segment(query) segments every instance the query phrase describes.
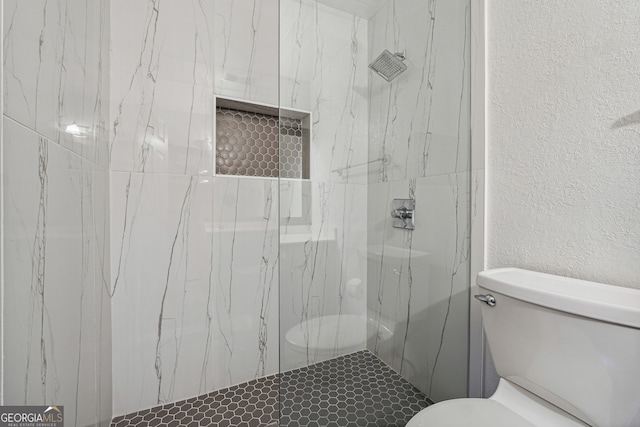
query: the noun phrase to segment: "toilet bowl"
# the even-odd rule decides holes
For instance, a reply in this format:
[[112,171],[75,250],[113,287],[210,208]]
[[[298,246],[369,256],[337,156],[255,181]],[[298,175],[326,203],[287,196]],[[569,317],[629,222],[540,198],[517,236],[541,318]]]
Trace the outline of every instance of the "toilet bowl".
[[285,359],[285,369],[291,369],[326,360],[342,355],[348,354],[365,348],[368,339],[377,334],[381,342],[387,341],[393,336],[392,327],[383,320],[377,320],[373,313],[367,316],[351,314],[327,315],[303,321],[289,329],[285,335],[286,351]]
[[438,403],[425,409],[412,418],[406,427],[521,427],[635,427],[640,425],[640,291],[513,268],[484,271],[478,275],[483,322],[488,342],[500,380],[497,391],[488,399],[455,399]]

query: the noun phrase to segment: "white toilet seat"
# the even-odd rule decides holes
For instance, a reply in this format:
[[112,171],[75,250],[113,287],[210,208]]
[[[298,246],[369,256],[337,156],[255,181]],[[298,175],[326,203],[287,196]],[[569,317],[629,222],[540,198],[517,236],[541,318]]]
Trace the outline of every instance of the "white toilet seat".
[[286,341],[290,348],[305,353],[309,350],[313,352],[323,352],[334,355],[338,350],[341,355],[359,350],[366,346],[367,317],[348,314],[342,315],[328,315],[304,321],[288,330],[285,336]]
[[423,410],[414,417],[407,425],[407,427],[537,427],[531,423],[500,403],[493,400],[485,399],[454,399],[433,405]]
[[412,418],[406,427],[555,427],[588,427],[589,425],[522,388],[504,379],[500,379],[496,392],[488,399],[469,398],[465,399],[456,399],[440,402],[425,409]]

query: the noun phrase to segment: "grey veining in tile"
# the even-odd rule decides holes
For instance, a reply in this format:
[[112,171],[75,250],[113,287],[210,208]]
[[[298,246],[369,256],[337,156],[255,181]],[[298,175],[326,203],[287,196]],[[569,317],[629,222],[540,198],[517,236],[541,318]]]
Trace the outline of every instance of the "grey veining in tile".
[[[278,331],[277,312],[278,261],[277,181],[268,179],[252,179],[217,177],[214,183],[214,213],[215,235],[213,251],[216,268],[212,283],[215,297],[215,319],[214,342],[218,343],[217,350],[219,357],[215,370],[218,375],[214,382],[220,387],[274,373],[278,368],[278,346],[272,342]],[[252,319],[251,326],[245,323]]]
[[103,303],[97,303],[96,295],[103,291],[103,283],[97,279],[102,261],[96,253],[99,244],[97,222],[105,219],[105,213],[95,211],[98,200],[106,196],[105,188],[97,185],[95,165],[5,116],[3,127],[3,197],[5,232],[3,236],[5,275],[5,317],[12,320],[4,325],[5,350],[3,363],[11,367],[3,378],[5,389],[4,400],[6,404],[40,404],[44,402],[64,405],[68,422],[86,425],[112,417],[108,398],[97,388],[98,383],[106,390],[110,389],[110,376],[104,376],[104,370],[110,373],[109,354],[110,325],[101,328]]
[[[468,302],[469,270],[469,173],[463,173],[405,181],[372,184],[369,194],[369,245],[368,249],[369,307],[374,313],[375,324],[370,325],[368,347],[434,400],[464,396],[466,392],[466,367]],[[412,231],[393,229],[388,223],[390,200],[397,197],[416,197],[416,229]]]
[[[280,252],[281,260],[280,292],[281,298],[280,325],[281,369],[288,370],[344,354],[339,337],[348,331],[360,339],[348,345],[351,350],[363,348],[365,344],[366,294],[364,250],[366,239],[366,232],[359,207],[365,204],[365,194],[358,184],[310,183],[281,183],[281,212],[286,213],[282,221]],[[314,207],[308,224],[299,224],[300,218],[304,218],[304,211],[292,210],[292,201],[307,200],[306,204]],[[298,330],[305,344],[303,349],[295,350],[289,347],[287,333],[291,330]],[[355,316],[362,321],[358,325],[341,322],[339,317],[334,317],[336,322],[317,320],[341,315]],[[310,327],[310,322],[319,322],[321,329]],[[327,347],[334,339],[333,348]]]
[[104,157],[107,104],[104,92],[107,68],[104,39],[108,29],[106,2],[86,2],[74,0],[40,2],[36,3],[11,0],[4,3],[4,114],[88,160],[105,167],[108,160]]
[[[406,52],[406,71],[390,83],[371,74],[369,93],[369,115],[370,131],[369,160],[386,157],[389,161],[372,163],[369,170],[368,203],[368,303],[375,322],[369,326],[368,347],[434,400],[466,396],[466,361],[459,355],[467,353],[467,336],[470,228],[469,219],[470,200],[469,63],[469,4],[465,1],[444,2],[436,0],[425,2],[388,1],[369,21],[369,55],[371,59],[384,49]],[[413,232],[391,228],[389,213],[392,200],[398,198],[416,199],[416,228]]]
[[258,344],[259,354],[255,377],[260,378],[269,373],[273,368],[273,363],[269,363],[269,358],[274,353],[269,351],[270,347],[275,347],[273,333],[276,318],[272,318],[274,303],[278,295],[279,287],[279,263],[278,250],[279,240],[274,232],[278,223],[276,216],[278,199],[275,186],[270,186],[267,191],[263,218],[265,222],[260,268],[260,276],[258,294],[260,296],[259,311]]
[[278,0],[215,0],[215,42],[214,49],[216,53],[215,70],[215,91],[217,95],[274,105],[278,105],[278,55],[274,53],[278,51]]
[[368,83],[367,52],[367,24],[365,20],[308,0],[296,1],[288,0],[281,3],[281,30],[282,44],[280,88],[282,107],[311,111],[313,122],[311,152],[311,179],[315,181],[328,181],[346,183],[367,183],[367,168],[350,168],[366,162],[368,133],[367,118],[367,87]]
[[[163,341],[163,323],[167,320],[172,320],[164,317],[168,291],[172,276],[176,274],[175,270],[174,261],[178,264],[179,260],[179,254],[183,249],[189,237],[189,224],[191,204],[191,196],[193,180],[189,180],[189,184],[184,192],[184,198],[182,201],[181,208],[174,235],[169,256],[165,283],[159,310],[156,347],[155,369],[158,382],[158,393],[157,404],[173,401],[173,391],[171,386],[165,386],[168,391],[163,391],[163,381],[164,377],[163,362],[163,355],[161,349],[161,345]],[[175,383],[179,358],[181,338],[176,342],[175,355],[175,361],[172,368],[170,365],[168,372],[171,375],[167,382],[171,384]],[[179,284],[183,287],[183,294],[186,294],[187,288],[187,277],[185,276]],[[184,297],[181,306],[181,318],[184,318],[185,302]],[[182,335],[182,329],[179,334]],[[178,259],[174,260],[174,256]]]
[[[367,162],[368,127],[367,122],[367,21],[314,1],[287,0],[280,3],[281,66],[280,97],[283,107],[311,112],[312,122],[310,152],[310,181],[282,181],[280,185],[281,238],[280,315],[280,334],[281,370],[293,369],[363,348],[366,340],[366,302],[367,272],[364,255],[366,248],[366,197],[367,167],[358,167]],[[299,336],[295,345],[288,341],[291,336]]]
[[212,121],[213,73],[213,4],[195,0],[179,3],[154,0],[134,3],[119,0],[111,3],[111,73],[112,77],[111,90],[110,160],[113,170],[123,171],[212,175],[211,161],[213,149]]
[[106,181],[107,155],[106,121],[108,98],[108,5],[106,1],[89,2],[68,0],[64,1],[29,2],[3,1],[3,157],[4,254],[6,302],[4,336],[5,365],[13,368],[4,377],[4,404],[64,404],[68,423],[80,425],[103,423],[111,418],[111,337],[108,258],[109,244],[104,231],[108,224],[108,187]]
[[[371,165],[370,182],[382,182],[466,171],[469,153],[469,10],[465,1],[443,2],[432,0],[425,2],[389,1],[370,21],[369,42],[369,57],[376,57],[382,50],[392,47],[396,52],[407,51],[407,71],[390,83],[372,74],[369,91],[371,108],[369,117],[372,138],[369,150],[370,160],[388,155],[392,161],[386,164]],[[457,103],[452,102],[454,92]],[[461,133],[460,128],[467,131]]]
[[[201,382],[210,383],[213,373],[205,368],[205,379],[201,378],[204,357],[204,366],[211,365],[213,354],[208,348],[207,336],[211,266],[212,187],[207,178],[157,174],[111,173],[112,241],[119,243],[112,246],[112,253],[114,348],[114,384],[114,404],[116,412],[172,401],[197,393]],[[135,342],[134,351],[129,348],[130,342]]]

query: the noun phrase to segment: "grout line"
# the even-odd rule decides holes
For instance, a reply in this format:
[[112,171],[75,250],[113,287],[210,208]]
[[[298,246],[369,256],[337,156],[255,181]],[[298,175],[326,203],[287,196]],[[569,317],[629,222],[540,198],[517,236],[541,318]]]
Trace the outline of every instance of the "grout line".
[[48,137],[16,120],[11,117],[7,116],[3,114],[3,118],[9,121],[36,136],[43,139],[47,142],[67,152],[68,153],[77,157],[83,162],[87,162],[94,166],[99,170],[109,171],[109,167],[104,167],[68,148],[64,146],[59,143],[52,140]]

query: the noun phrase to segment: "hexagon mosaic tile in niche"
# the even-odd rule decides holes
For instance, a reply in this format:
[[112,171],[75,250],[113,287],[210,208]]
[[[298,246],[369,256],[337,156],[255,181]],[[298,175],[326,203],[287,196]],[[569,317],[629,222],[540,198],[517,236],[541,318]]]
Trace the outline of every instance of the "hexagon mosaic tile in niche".
[[430,404],[424,395],[370,352],[366,350],[274,376],[267,377],[194,398],[115,418],[111,427],[184,426],[249,427],[298,427],[403,426],[418,412]]
[[303,178],[303,132],[301,120],[274,116],[271,115],[216,107],[216,161],[217,173],[225,175],[233,175],[264,177]]

